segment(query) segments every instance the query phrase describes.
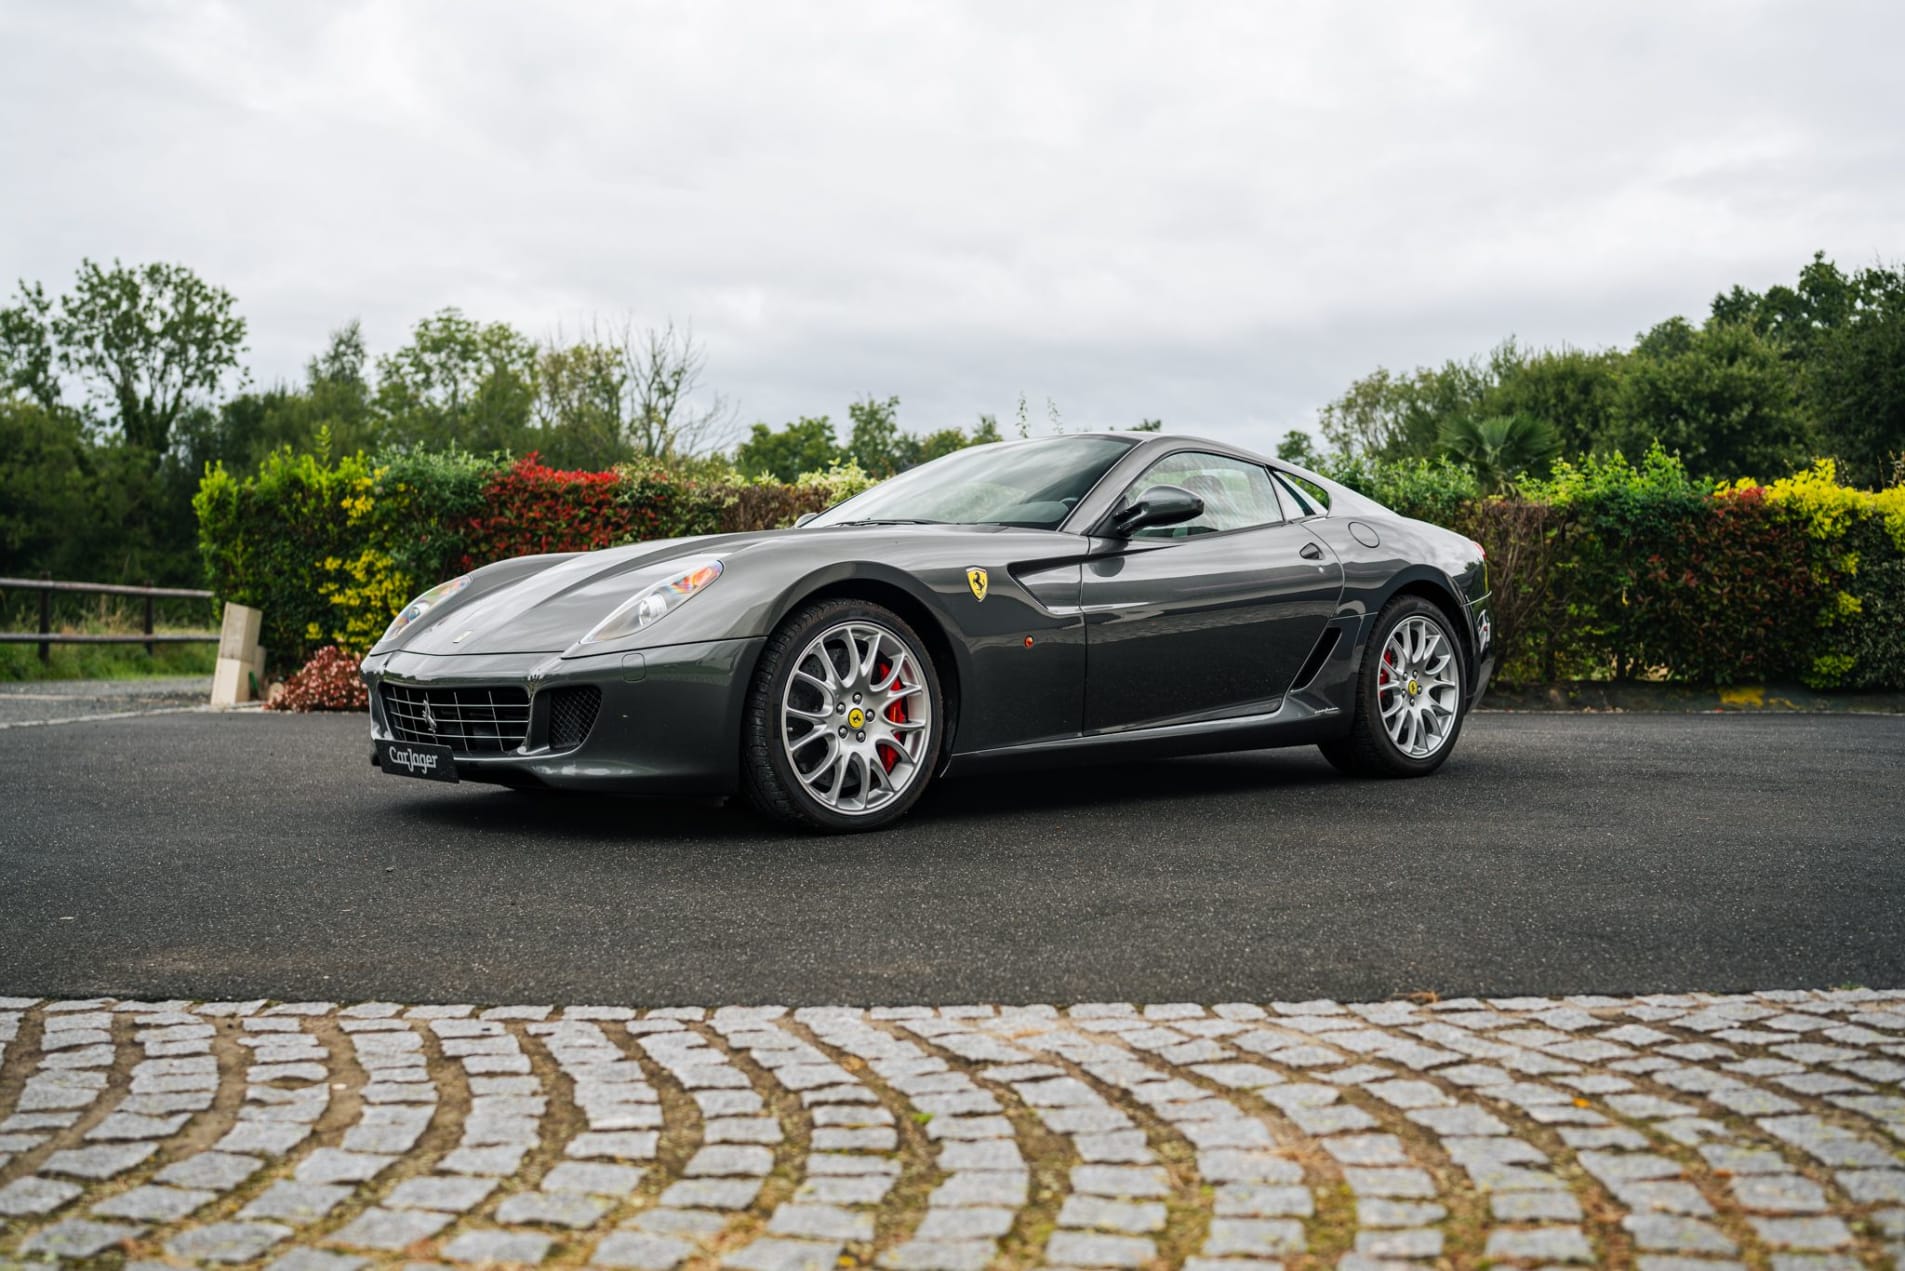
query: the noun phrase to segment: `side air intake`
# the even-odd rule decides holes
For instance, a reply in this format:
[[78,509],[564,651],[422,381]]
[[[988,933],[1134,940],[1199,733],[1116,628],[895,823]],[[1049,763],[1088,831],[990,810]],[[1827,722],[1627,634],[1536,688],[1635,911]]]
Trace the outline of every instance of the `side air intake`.
[[1325,630],[1298,673],[1292,687],[1293,691],[1305,688],[1314,680],[1335,650],[1341,638],[1341,629],[1333,625]]

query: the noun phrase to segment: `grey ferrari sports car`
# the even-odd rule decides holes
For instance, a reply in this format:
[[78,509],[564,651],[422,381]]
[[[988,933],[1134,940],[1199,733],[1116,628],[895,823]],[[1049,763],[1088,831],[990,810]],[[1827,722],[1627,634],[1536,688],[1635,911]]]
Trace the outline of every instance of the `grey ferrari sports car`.
[[765,814],[809,830],[852,831],[887,825],[907,812],[934,781],[991,769],[1076,760],[1134,759],[1315,743],[1339,770],[1377,776],[1425,776],[1445,761],[1494,667],[1484,551],[1467,537],[1399,515],[1315,473],[1218,443],[1175,435],[1073,434],[975,447],[918,467],[784,530],[687,538],[502,561],[430,589],[403,610],[365,661],[375,762],[387,774],[543,788],[668,795],[742,795]]

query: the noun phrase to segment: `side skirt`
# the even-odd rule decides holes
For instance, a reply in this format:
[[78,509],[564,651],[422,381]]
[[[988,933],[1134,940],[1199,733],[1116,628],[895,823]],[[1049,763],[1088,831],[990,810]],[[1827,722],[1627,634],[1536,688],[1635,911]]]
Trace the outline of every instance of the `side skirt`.
[[1310,744],[1342,735],[1348,726],[1347,717],[1336,707],[1310,705],[1294,694],[1284,698],[1277,708],[1269,713],[1036,742],[956,755],[944,772],[948,778],[1007,769],[1020,769],[1090,762],[1117,762]]

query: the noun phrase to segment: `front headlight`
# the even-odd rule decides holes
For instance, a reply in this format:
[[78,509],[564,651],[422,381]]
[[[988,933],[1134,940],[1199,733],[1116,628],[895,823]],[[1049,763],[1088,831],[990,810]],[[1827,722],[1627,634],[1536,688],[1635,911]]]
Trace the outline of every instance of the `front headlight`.
[[586,645],[618,639],[644,629],[678,607],[721,576],[723,566],[719,560],[709,559],[682,563],[680,573],[644,588],[619,606],[585,636],[580,643]]
[[416,598],[397,614],[378,642],[380,644],[393,638],[444,600],[458,593],[467,587],[471,581],[470,576],[466,575],[437,585]]

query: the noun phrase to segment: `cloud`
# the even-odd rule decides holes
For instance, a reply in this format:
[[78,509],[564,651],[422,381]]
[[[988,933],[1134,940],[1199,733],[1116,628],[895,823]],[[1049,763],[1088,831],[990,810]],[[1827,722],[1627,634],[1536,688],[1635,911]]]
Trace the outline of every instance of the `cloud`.
[[1364,371],[1469,355],[1512,333],[1532,343],[1608,344],[1675,312],[1699,312],[1718,289],[1788,280],[1816,248],[1852,265],[1899,255],[1905,188],[1905,79],[1894,72],[1905,20],[1892,5],[1715,3],[1664,6],[1378,5],[1328,11],[1256,4],[435,4],[15,5],[0,11],[1,270],[60,287],[82,256],[180,260],[235,292],[250,323],[255,378],[293,377],[330,327],[361,315],[374,349],[395,346],[415,319],[448,304],[540,334],[598,313],[692,320],[711,350],[711,377],[752,419],[832,412],[860,393],[900,394],[907,425],[931,428],[1054,398],[1070,426],[1165,418],[1170,427],[1267,445]]

